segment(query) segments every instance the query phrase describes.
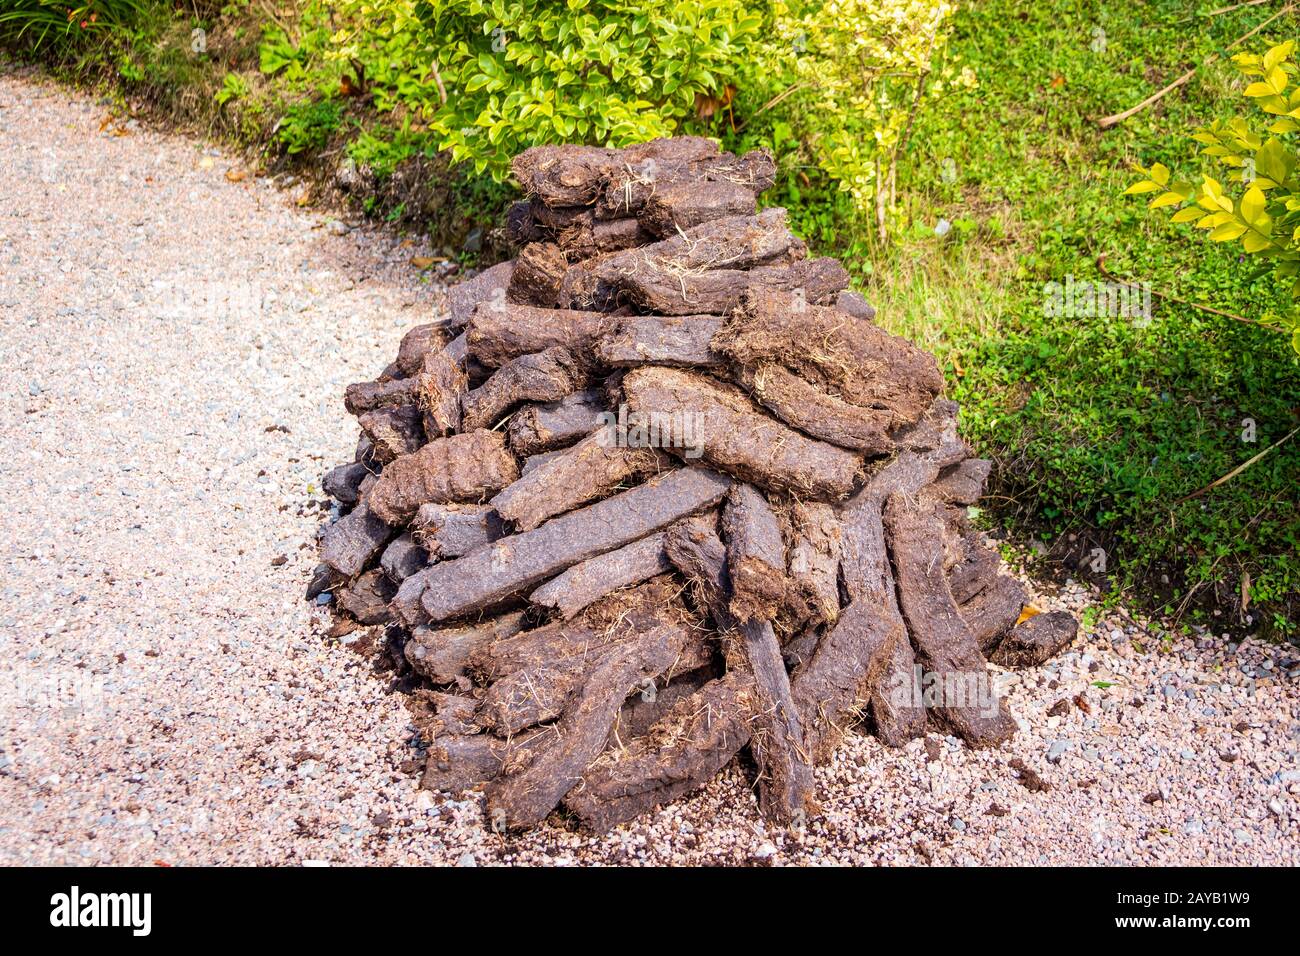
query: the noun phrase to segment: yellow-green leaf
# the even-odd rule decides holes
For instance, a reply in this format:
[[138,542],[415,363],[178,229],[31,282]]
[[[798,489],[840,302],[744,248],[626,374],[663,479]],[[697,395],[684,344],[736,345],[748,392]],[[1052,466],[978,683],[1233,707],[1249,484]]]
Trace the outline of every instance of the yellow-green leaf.
[[1157,197],[1149,204],[1149,208],[1154,209],[1172,205],[1176,205],[1182,201],[1182,197],[1174,192],[1166,192]]
[[1188,222],[1200,218],[1202,214],[1201,210],[1194,206],[1183,209],[1172,215],[1172,221],[1176,223]]
[[1146,193],[1160,190],[1162,188],[1160,184],[1149,180],[1145,180],[1134,184],[1124,191],[1126,195]]
[[1285,180],[1289,173],[1289,166],[1285,149],[1276,138],[1271,138],[1260,147],[1255,157],[1258,171],[1274,181],[1281,182]]
[[1267,238],[1254,231],[1247,231],[1243,237],[1243,247],[1247,253],[1257,253],[1271,246],[1271,241]]
[[1238,238],[1245,233],[1247,227],[1239,222],[1234,221],[1222,225],[1216,228],[1210,233],[1208,237],[1211,241],[1220,242],[1230,241]]
[[1265,55],[1262,62],[1263,68],[1267,71],[1271,69],[1290,57],[1295,48],[1295,40],[1289,40],[1270,49]]
[[1258,223],[1265,212],[1266,199],[1262,191],[1256,186],[1252,186],[1244,195],[1240,204],[1240,213],[1243,220],[1248,224],[1252,225]]

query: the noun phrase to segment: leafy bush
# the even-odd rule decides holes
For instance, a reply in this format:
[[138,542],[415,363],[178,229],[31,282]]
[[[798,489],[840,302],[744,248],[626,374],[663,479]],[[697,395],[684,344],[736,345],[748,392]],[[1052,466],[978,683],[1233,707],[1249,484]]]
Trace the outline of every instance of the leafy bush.
[[957,70],[955,61],[940,62],[955,4],[946,0],[792,0],[771,5],[771,23],[750,83],[765,99],[749,105],[755,122],[771,116],[773,149],[794,154],[786,165],[812,166],[825,174],[834,188],[849,195],[856,214],[872,219],[881,240],[894,201],[897,166],[919,109],[926,100],[940,100],[951,87],[973,88],[976,76],[970,69]]
[[340,74],[340,67],[331,60],[332,38],[330,0],[310,0],[298,9],[292,38],[286,27],[274,22],[264,23],[262,27],[262,41],[259,47],[259,70],[266,75],[278,75],[283,84],[292,89],[314,87],[323,93],[332,92]]
[[374,156],[376,172],[390,171],[397,160],[436,149],[504,181],[511,157],[528,146],[565,141],[615,146],[681,131],[719,136],[734,150],[763,146],[775,154],[785,175],[767,200],[792,206],[795,226],[811,238],[830,243],[841,229],[859,233],[865,223],[882,233],[893,202],[896,168],[921,104],[974,83],[974,72],[938,64],[954,4],[947,0],[790,0],[761,6],[733,0],[678,0],[652,7],[615,0],[569,0],[564,5],[537,0],[309,0],[299,8],[294,30],[268,23],[260,50],[260,69],[283,85],[320,98],[360,96],[402,134],[386,146],[371,136],[348,147],[359,164]]
[[347,25],[336,36],[335,58],[360,65],[379,109],[404,108],[417,115],[438,137],[438,147],[501,180],[508,172],[510,158],[525,147],[545,143],[576,142],[619,145],[672,133],[696,111],[697,101],[727,87],[756,42],[763,18],[738,0],[679,0],[652,5],[606,0],[512,0],[341,0],[335,5]]
[[[1291,135],[1300,130],[1300,85],[1294,85],[1300,71],[1294,59],[1295,40],[1276,45],[1262,56],[1246,53],[1235,55],[1232,60],[1244,75],[1255,78],[1243,92],[1264,116],[1250,120],[1239,116],[1198,129],[1193,138],[1203,145],[1201,152],[1229,170],[1225,179],[1239,188],[1236,198],[1215,178],[1204,175],[1200,184],[1172,179],[1170,170],[1160,162],[1140,171],[1146,178],[1128,187],[1126,194],[1159,193],[1148,204],[1151,209],[1178,207],[1171,217],[1175,223],[1192,222],[1214,242],[1240,242],[1245,253],[1267,262],[1260,274],[1269,272],[1289,289],[1293,299],[1300,298],[1300,164]],[[1300,315],[1293,309],[1287,314],[1267,313],[1259,323],[1289,333],[1293,349],[1300,354]]]

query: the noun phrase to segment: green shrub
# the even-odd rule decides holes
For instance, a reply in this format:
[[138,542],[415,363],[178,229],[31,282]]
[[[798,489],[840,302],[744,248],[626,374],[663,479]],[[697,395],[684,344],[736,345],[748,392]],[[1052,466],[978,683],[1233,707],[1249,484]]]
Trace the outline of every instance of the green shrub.
[[736,150],[765,146],[778,158],[781,182],[764,200],[789,206],[795,227],[810,238],[852,252],[867,228],[881,232],[892,215],[897,167],[918,109],[974,82],[972,72],[940,59],[954,5],[948,0],[795,0],[758,6],[734,0],[679,0],[654,6],[611,0],[570,0],[563,4],[533,0],[307,0],[291,28],[267,23],[260,49],[260,68],[281,86],[317,99],[356,95],[402,135],[384,143],[368,135],[349,146],[354,159],[383,175],[404,158],[435,148],[503,182],[513,155],[532,145],[567,142],[619,145],[683,131],[714,135]]
[[772,4],[763,43],[741,92],[741,121],[769,131],[767,145],[790,167],[804,171],[805,188],[789,198],[798,206],[809,200],[825,203],[837,191],[850,201],[831,204],[823,228],[845,225],[845,215],[856,229],[868,224],[883,241],[896,198],[897,169],[919,111],[928,102],[941,101],[952,89],[974,87],[975,74],[942,57],[955,4],[946,0],[791,0]]
[[618,145],[672,133],[697,110],[697,99],[710,97],[730,84],[755,42],[763,19],[738,0],[679,0],[651,5],[605,0],[512,0],[340,0],[336,6],[346,25],[336,37],[335,58],[360,65],[379,109],[405,108],[437,134],[439,148],[501,180],[508,173],[511,156],[536,144],[577,142]]
[[293,90],[313,88],[322,93],[334,93],[341,71],[340,65],[331,60],[329,55],[332,48],[330,0],[310,0],[299,8],[292,37],[279,23],[264,23],[262,27],[262,41],[259,47],[259,68],[262,73],[277,76],[282,84]]
[[[1227,169],[1226,181],[1238,187],[1236,197],[1212,176],[1204,175],[1199,186],[1189,181],[1173,179],[1169,169],[1159,162],[1137,170],[1147,177],[1126,189],[1127,194],[1159,193],[1149,203],[1150,209],[1178,207],[1171,218],[1176,223],[1192,222],[1215,242],[1240,242],[1244,252],[1267,263],[1259,274],[1270,273],[1300,299],[1300,164],[1291,135],[1300,130],[1300,85],[1294,85],[1300,70],[1294,59],[1295,41],[1285,41],[1261,56],[1245,53],[1232,57],[1240,72],[1254,79],[1243,92],[1263,115],[1251,119],[1236,117],[1198,129],[1193,138],[1202,145],[1201,151]],[[1300,315],[1293,309],[1288,314],[1267,313],[1259,323],[1288,333],[1294,350],[1300,354]]]

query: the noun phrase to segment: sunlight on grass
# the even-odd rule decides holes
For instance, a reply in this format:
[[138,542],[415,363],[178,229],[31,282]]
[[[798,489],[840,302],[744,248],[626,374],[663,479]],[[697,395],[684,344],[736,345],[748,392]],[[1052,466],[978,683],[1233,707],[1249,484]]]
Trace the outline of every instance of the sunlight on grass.
[[931,243],[908,245],[885,268],[877,270],[865,293],[877,308],[879,325],[935,353],[947,365],[974,338],[1000,337],[1004,331],[1004,317],[1009,304],[1008,288],[1014,281],[1015,264],[1009,255],[976,244],[945,247],[937,240]]

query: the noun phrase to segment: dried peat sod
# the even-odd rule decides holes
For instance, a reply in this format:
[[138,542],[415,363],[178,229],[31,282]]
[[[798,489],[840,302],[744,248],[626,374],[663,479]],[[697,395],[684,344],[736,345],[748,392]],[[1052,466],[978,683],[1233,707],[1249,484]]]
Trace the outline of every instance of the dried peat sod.
[[988,668],[1036,665],[1070,644],[1077,625],[1067,614],[1027,615],[1019,582],[1000,574],[996,552],[966,517],[990,471],[956,435],[956,414],[933,356],[882,330],[837,261],[810,258],[780,209],[757,210],[756,197],[776,175],[770,156],[721,154],[709,140],[682,137],[625,148],[539,147],[517,156],[513,172],[528,195],[507,216],[518,256],[452,288],[447,318],[408,331],[394,360],[375,381],[349,386],[344,401],[362,429],[356,459],[329,472],[324,485],[346,513],[323,531],[310,597],[330,591],[341,628],[379,625],[414,690],[409,696],[427,747],[425,787],[484,794],[489,822],[500,830],[536,826],[557,809],[596,831],[617,825],[700,787],[735,758],[752,767],[761,815],[780,826],[806,822],[818,813],[813,771],[854,728],[897,747],[935,727],[978,747],[998,746],[1016,730]]

